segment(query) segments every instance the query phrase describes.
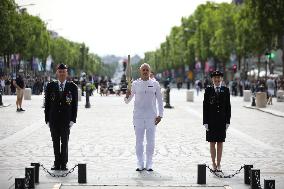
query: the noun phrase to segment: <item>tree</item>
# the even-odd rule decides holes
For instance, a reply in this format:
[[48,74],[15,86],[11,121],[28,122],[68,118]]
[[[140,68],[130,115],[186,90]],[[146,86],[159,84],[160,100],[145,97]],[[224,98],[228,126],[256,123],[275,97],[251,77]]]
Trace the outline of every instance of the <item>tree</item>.
[[0,30],[0,56],[2,55],[4,58],[4,64],[5,68],[9,69],[9,65],[8,63],[10,59],[10,55],[11,55],[14,49],[14,38],[13,34],[15,30],[14,24],[16,21],[16,15],[17,15],[15,2],[12,0],[1,0],[0,3]]
[[[266,45],[267,50],[270,51],[275,48],[282,48],[282,51],[284,52],[284,47],[284,42],[282,41],[284,38],[284,27],[283,29],[284,21],[284,1],[282,0],[272,0],[268,1],[264,0],[246,0],[245,3],[249,10],[250,8],[250,16],[256,21],[258,25],[264,41]],[[282,59],[283,63],[282,67],[283,73],[282,73],[284,76],[284,53],[282,54]]]
[[219,4],[218,8],[216,11],[216,17],[215,17],[217,25],[214,35],[211,39],[211,45],[210,50],[214,53],[214,57],[218,58],[223,64],[223,70],[225,74],[226,72],[226,64],[229,59],[230,55],[235,51],[235,28],[233,16],[235,12],[235,7],[233,4],[221,3],[223,4]]

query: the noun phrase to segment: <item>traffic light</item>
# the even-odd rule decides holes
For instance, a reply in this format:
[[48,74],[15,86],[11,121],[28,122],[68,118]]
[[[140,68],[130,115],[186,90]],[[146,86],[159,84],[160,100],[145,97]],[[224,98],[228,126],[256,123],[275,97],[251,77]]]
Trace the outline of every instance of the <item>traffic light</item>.
[[237,71],[237,65],[235,63],[232,68],[234,73],[238,72]]
[[275,56],[276,55],[272,52],[269,52],[265,53],[265,56],[269,59],[273,59]]

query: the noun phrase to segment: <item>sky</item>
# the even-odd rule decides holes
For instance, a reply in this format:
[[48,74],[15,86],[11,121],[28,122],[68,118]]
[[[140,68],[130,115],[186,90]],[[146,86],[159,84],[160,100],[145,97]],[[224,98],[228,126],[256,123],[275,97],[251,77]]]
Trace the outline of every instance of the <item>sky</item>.
[[[137,54],[143,58],[144,52],[156,50],[169,34],[173,26],[179,26],[181,23],[181,18],[190,16],[199,4],[204,4],[207,0],[14,0],[18,5],[27,8],[28,13],[32,15],[39,16],[46,24],[48,29],[56,31],[61,36],[69,40],[81,43],[83,42],[90,48],[90,52],[97,54],[101,56],[113,54],[119,56],[133,55]],[[231,0],[211,0],[216,3],[225,2],[231,2]],[[25,6],[31,4],[32,3],[35,5]]]

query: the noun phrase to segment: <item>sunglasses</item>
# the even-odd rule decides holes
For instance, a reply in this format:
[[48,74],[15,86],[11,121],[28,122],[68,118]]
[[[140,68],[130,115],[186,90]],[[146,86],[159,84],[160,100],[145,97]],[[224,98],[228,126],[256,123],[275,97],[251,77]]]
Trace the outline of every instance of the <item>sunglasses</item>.
[[142,69],[142,71],[149,71],[149,69]]

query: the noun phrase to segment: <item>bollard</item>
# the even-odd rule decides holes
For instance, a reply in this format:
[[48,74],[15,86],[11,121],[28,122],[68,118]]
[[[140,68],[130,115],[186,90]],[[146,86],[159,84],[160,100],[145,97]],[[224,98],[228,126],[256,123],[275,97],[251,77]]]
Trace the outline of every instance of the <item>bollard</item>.
[[256,106],[255,97],[256,96],[252,96],[252,102],[251,106]]
[[91,105],[90,104],[89,97],[90,93],[90,89],[88,83],[86,86],[86,103],[85,108],[90,108]]
[[0,88],[0,106],[3,106],[2,97],[2,93],[3,91],[1,85]]
[[266,92],[257,92],[256,95],[256,107],[261,108],[265,108],[267,104],[267,96]]
[[244,183],[246,184],[250,184],[250,171],[252,167],[253,169],[253,165],[244,165]]
[[251,169],[250,172],[250,183],[251,189],[261,189],[260,182],[260,170],[258,169]]
[[38,185],[39,181],[39,170],[40,164],[38,163],[30,163],[32,164],[30,165],[35,167],[35,183],[37,183]]
[[26,88],[22,90],[24,90],[24,100],[31,100],[32,93],[32,89],[30,88]]
[[244,95],[243,94],[244,98],[243,98],[245,102],[250,102],[251,98],[250,100],[251,94],[251,90],[245,90],[243,91]]
[[25,170],[25,188],[27,189],[31,189],[35,188],[35,168],[32,166],[28,167],[26,167]]
[[2,86],[0,86],[0,106],[3,106],[2,95],[3,91]]
[[277,102],[284,102],[284,91],[282,90],[277,90],[276,94],[277,100]]
[[0,93],[0,106],[3,106],[2,97],[1,91]]
[[264,189],[275,189],[275,180],[265,180],[264,178]]
[[78,164],[78,183],[87,183],[87,182],[86,175],[87,177],[86,170],[86,164]]
[[171,88],[167,87],[166,91],[165,95],[166,93],[166,106],[165,104],[164,108],[173,108],[170,104],[170,89]]
[[186,101],[191,102],[195,101],[194,100],[194,90],[188,90],[186,94]]
[[82,95],[81,89],[78,87],[78,101],[81,101]]
[[25,178],[15,178],[15,189],[25,189]]
[[198,173],[197,178],[197,184],[206,184],[206,164],[198,164],[198,170],[197,168]]

